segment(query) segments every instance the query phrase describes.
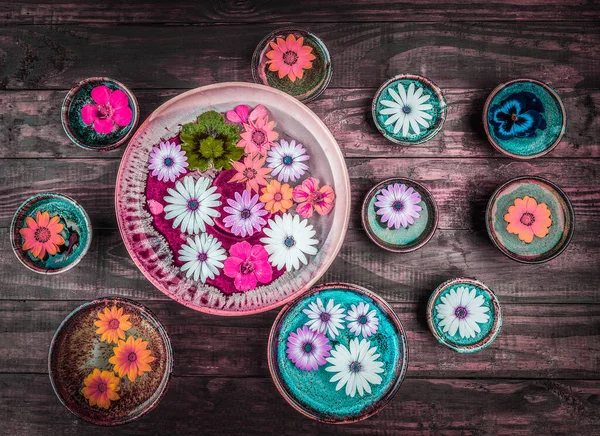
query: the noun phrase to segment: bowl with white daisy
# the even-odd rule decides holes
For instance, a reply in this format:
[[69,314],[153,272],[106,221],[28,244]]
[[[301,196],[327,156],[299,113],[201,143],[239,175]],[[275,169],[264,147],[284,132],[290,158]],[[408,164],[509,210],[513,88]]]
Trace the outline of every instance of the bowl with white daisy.
[[403,74],[394,77],[383,84],[376,93],[372,103],[372,116],[377,129],[390,141],[403,145],[416,145],[430,140],[441,130],[446,118],[446,102],[440,88],[427,78],[418,75]]
[[373,292],[355,285],[340,283],[334,283],[315,287],[282,310],[275,321],[269,337],[268,358],[271,375],[282,396],[299,412],[318,421],[329,423],[346,423],[359,421],[374,415],[389,403],[403,382],[408,364],[408,349],[406,335],[401,323],[391,307]]
[[425,186],[413,180],[405,178],[391,178],[376,184],[367,194],[363,202],[361,216],[363,228],[371,240],[380,247],[392,252],[409,252],[421,248],[433,237],[438,224],[438,209],[433,196]]
[[478,280],[466,278],[456,278],[445,282],[438,286],[430,297],[427,307],[427,319],[429,327],[435,338],[442,344],[460,353],[474,353],[487,347],[495,340],[500,331],[502,324],[502,315],[500,303],[495,294],[484,284]]

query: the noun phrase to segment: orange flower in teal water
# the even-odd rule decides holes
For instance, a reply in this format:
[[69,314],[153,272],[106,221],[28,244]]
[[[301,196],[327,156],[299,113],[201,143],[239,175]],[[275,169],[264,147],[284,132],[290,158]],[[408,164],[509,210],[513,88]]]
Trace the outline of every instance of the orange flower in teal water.
[[317,58],[311,53],[313,49],[307,45],[303,45],[304,41],[303,37],[296,39],[293,34],[289,34],[285,40],[282,38],[277,38],[269,43],[272,50],[266,53],[266,56],[269,60],[265,63],[269,64],[269,71],[277,72],[280,79],[287,75],[292,82],[295,82],[296,78],[301,79],[305,69],[311,69],[313,65],[311,61]]
[[81,390],[85,398],[88,399],[90,406],[96,405],[101,408],[108,409],[112,401],[120,400],[120,396],[116,393],[120,390],[119,384],[121,380],[111,371],[101,371],[97,368],[84,379],[84,388]]
[[60,222],[60,217],[56,216],[51,219],[48,212],[42,212],[38,211],[35,220],[30,217],[26,217],[26,227],[20,229],[19,232],[23,237],[25,241],[22,247],[24,251],[30,251],[35,258],[43,259],[46,254],[54,255],[58,252],[59,246],[64,244],[65,240],[60,234],[64,227]]
[[114,355],[109,359],[109,363],[114,364],[114,371],[121,377],[127,376],[132,383],[138,376],[142,376],[145,372],[149,372],[152,370],[149,364],[155,360],[151,355],[152,351],[147,349],[148,342],[144,341],[140,338],[136,339],[132,336],[128,336],[127,341],[119,340],[118,345],[114,350]]
[[101,341],[111,342],[117,344],[119,339],[125,339],[125,332],[131,328],[131,322],[128,321],[130,316],[123,314],[123,308],[118,308],[114,306],[110,309],[107,307],[104,308],[104,312],[99,312],[98,315],[99,320],[95,321],[94,324],[99,329],[95,332],[101,335]]
[[504,219],[507,223],[507,232],[518,235],[519,239],[527,243],[533,242],[534,235],[540,238],[544,238],[549,232],[549,228],[552,222],[550,217],[551,213],[546,204],[537,202],[534,198],[527,196],[523,198],[516,198],[514,204],[508,208],[508,213],[504,215]]

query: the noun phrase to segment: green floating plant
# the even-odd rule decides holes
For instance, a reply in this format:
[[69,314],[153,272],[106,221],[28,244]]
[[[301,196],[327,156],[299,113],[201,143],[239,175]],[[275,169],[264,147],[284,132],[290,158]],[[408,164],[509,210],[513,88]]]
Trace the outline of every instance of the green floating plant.
[[239,129],[238,125],[226,123],[224,117],[216,111],[212,110],[200,115],[195,122],[183,125],[180,136],[182,142],[181,147],[186,153],[190,170],[196,169],[202,172],[208,170],[212,163],[213,169],[232,169],[231,162],[240,160],[244,154],[244,148],[237,147],[237,143],[240,139]]

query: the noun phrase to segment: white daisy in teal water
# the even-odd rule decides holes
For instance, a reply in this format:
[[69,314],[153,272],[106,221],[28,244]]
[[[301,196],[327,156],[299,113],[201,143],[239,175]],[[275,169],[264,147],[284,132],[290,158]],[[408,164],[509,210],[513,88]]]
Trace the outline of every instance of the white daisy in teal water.
[[370,305],[361,301],[358,305],[353,304],[352,303],[345,320],[349,321],[347,327],[357,336],[361,335],[366,338],[377,332],[378,328],[379,320],[374,309],[370,310]]
[[431,96],[427,94],[423,95],[423,87],[415,87],[415,83],[411,83],[406,91],[402,83],[398,83],[397,88],[398,92],[391,86],[387,89],[393,100],[381,100],[381,104],[386,107],[379,112],[383,115],[390,115],[383,124],[388,125],[395,123],[393,133],[396,134],[402,129],[402,136],[406,137],[409,133],[410,129],[418,136],[421,132],[421,126],[427,129],[430,125],[429,120],[432,120],[432,115],[426,112],[434,107],[427,102]]
[[220,271],[224,265],[223,261],[227,258],[226,253],[222,246],[221,242],[211,235],[204,233],[193,238],[187,238],[187,244],[183,244],[179,253],[179,260],[185,264],[180,269],[186,273],[186,277],[192,277],[196,281],[200,280],[203,284],[208,279],[213,279],[220,274]]
[[483,295],[476,296],[476,291],[473,287],[470,292],[467,287],[460,287],[456,289],[452,289],[446,294],[440,297],[441,303],[435,306],[437,313],[436,317],[440,320],[439,325],[443,330],[443,332],[453,336],[458,332],[462,338],[475,338],[477,334],[481,332],[480,324],[484,324],[488,322],[489,318],[489,308],[484,305],[484,299]]
[[312,330],[323,334],[327,333],[332,340],[339,335],[339,330],[345,329],[343,323],[345,309],[339,304],[335,304],[333,299],[329,300],[326,307],[319,297],[314,301],[308,304],[308,308],[302,311],[310,318],[305,324]]

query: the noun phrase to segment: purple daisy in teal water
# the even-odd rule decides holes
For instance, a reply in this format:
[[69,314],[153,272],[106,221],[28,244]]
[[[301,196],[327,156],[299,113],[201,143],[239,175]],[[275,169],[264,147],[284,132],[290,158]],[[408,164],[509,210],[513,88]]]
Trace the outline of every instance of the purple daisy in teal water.
[[376,198],[377,202],[375,204],[376,210],[376,214],[381,216],[381,223],[387,223],[387,228],[392,228],[399,229],[401,225],[406,228],[410,225],[414,224],[414,219],[419,218],[422,207],[418,205],[421,201],[421,195],[411,187],[409,188],[403,184],[395,183],[381,190],[381,192]]
[[244,190],[241,195],[236,191],[234,195],[236,200],[231,199],[227,199],[228,207],[224,207],[224,211],[229,214],[223,220],[226,227],[231,229],[234,235],[244,237],[253,235],[256,230],[258,233],[267,222],[261,217],[270,213],[264,209],[264,203],[259,202],[259,197],[256,193],[253,197],[247,190]]
[[324,334],[311,330],[305,325],[302,329],[298,328],[296,332],[291,332],[287,341],[287,348],[286,352],[288,357],[299,369],[308,371],[317,370],[319,366],[326,363],[326,357],[330,356],[331,346],[327,338]]

